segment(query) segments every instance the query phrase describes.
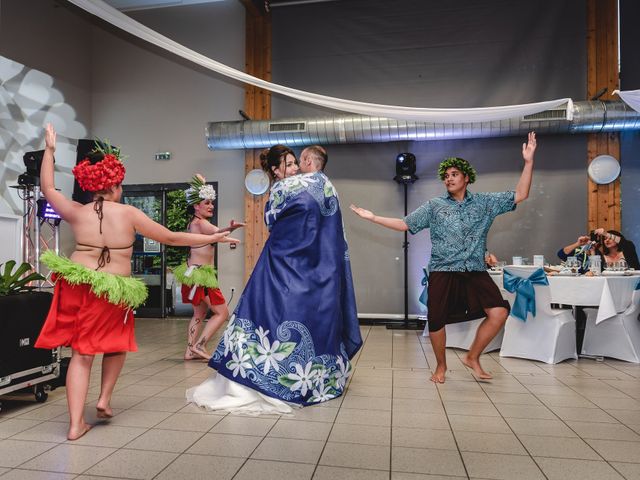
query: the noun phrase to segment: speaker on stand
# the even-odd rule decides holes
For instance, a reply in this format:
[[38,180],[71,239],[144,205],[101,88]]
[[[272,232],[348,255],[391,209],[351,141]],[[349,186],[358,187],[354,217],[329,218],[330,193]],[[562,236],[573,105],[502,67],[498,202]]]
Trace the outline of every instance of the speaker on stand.
[[[416,170],[416,158],[414,154],[406,152],[398,155],[395,162],[396,174],[393,180],[402,185],[404,189],[404,216],[408,216],[408,186],[414,183],[419,179],[415,174]],[[408,249],[409,245],[408,238],[408,232],[404,231],[403,251],[404,255],[404,318],[402,324],[391,324],[387,325],[387,329],[420,330],[424,328],[424,322],[418,321],[410,321],[408,312],[409,306],[408,293],[409,295],[408,278]]]

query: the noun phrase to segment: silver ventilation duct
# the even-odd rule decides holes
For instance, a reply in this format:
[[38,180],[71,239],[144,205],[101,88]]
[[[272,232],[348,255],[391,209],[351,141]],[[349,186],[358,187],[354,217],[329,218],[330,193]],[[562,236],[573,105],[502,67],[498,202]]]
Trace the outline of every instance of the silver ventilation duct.
[[342,144],[463,139],[514,136],[523,135],[532,130],[537,132],[558,134],[611,132],[629,130],[640,130],[640,114],[621,101],[581,101],[573,103],[573,120],[567,120],[566,105],[524,117],[498,121],[461,123],[456,124],[419,122],[355,115],[339,115],[331,117],[295,118],[276,120],[250,121],[210,122],[206,130],[208,149],[239,149],[262,148],[277,144],[292,146],[302,146],[316,144]]

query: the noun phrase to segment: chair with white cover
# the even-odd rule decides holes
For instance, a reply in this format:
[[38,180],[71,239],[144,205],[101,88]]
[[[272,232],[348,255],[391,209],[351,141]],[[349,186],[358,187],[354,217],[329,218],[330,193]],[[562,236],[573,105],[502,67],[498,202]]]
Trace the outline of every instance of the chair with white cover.
[[[532,271],[531,267],[518,267],[510,266],[505,268],[505,289],[510,276],[518,277],[520,284],[523,288],[516,290],[516,299],[506,323],[500,354],[501,357],[516,357],[540,361],[550,364],[554,364],[570,358],[577,359],[576,344],[576,321],[569,310],[557,310],[551,308],[551,294],[544,272],[539,269]],[[518,297],[522,294],[521,302],[525,301],[530,292],[534,294],[527,299],[530,303],[529,308],[534,310],[535,316],[528,310],[519,311],[518,305]],[[543,284],[533,282],[533,292],[530,284],[528,293],[526,282],[521,281],[535,278],[543,278]],[[526,322],[516,316],[526,316]]]
[[[474,320],[450,324],[446,324],[446,347],[463,349],[468,351],[475,337],[477,329],[484,319],[484,318]],[[496,336],[487,346],[482,353],[486,353],[498,350],[500,350],[504,333],[503,327]],[[501,295],[512,305],[515,295],[507,291],[502,287],[500,287]],[[494,281],[503,278],[501,277],[493,277]]]
[[638,318],[640,311],[640,290],[636,289],[633,293],[631,303],[625,311],[596,324],[597,309],[591,308],[584,309],[587,317],[586,322],[585,334],[581,354],[608,357],[635,363],[640,363],[640,322]]
[[[467,350],[469,350],[475,336],[478,327],[484,320],[484,318],[474,320],[450,324],[445,325],[446,337],[446,347],[451,348],[457,348]],[[500,349],[504,332],[504,327],[486,347],[482,353],[486,353]]]

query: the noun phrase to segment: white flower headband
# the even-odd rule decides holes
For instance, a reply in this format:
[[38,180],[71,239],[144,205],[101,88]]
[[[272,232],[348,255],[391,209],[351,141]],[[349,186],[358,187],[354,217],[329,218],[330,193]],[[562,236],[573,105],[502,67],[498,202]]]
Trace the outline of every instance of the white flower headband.
[[188,205],[194,205],[199,203],[204,200],[209,200],[214,201],[216,198],[216,193],[213,186],[207,184],[205,179],[201,174],[196,174],[193,178],[191,182],[189,182],[190,188],[186,192],[185,191]]

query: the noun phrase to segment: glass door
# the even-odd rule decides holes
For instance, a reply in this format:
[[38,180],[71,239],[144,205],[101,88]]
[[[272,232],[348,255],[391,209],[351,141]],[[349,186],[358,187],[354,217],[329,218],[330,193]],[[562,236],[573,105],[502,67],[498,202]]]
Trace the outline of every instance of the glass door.
[[[132,256],[132,276],[141,279],[147,286],[149,295],[146,302],[136,310],[136,315],[142,317],[165,317],[166,307],[166,301],[162,293],[165,289],[165,246],[153,240],[136,233]],[[150,218],[158,223],[165,224],[165,196],[163,190],[155,191],[131,191],[125,185],[123,195],[123,202],[141,210]]]
[[[187,260],[189,252],[188,247],[178,247],[166,246],[137,233],[132,256],[132,275],[142,280],[147,286],[149,293],[146,303],[135,311],[138,317],[164,317],[175,314],[177,308],[181,312],[192,310],[181,305],[179,285],[175,284],[172,272],[174,268]],[[185,192],[190,186],[186,183],[123,185],[123,203],[131,205],[141,210],[153,220],[173,231],[185,231],[192,216],[188,213]],[[211,222],[217,225],[218,199],[214,203],[214,214]],[[218,187],[217,182],[207,182],[217,191]],[[216,243],[215,262],[217,267],[217,245]]]

